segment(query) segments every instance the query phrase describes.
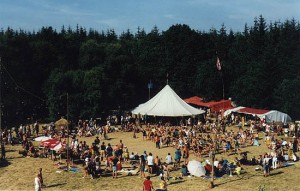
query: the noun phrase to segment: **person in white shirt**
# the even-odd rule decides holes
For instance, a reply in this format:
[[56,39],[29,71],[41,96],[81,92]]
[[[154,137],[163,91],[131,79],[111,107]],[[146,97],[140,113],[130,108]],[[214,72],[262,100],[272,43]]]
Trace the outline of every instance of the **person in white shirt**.
[[79,142],[78,144],[78,139],[75,139],[74,144],[74,148],[77,149]]
[[278,162],[277,155],[275,152],[272,159],[272,167],[273,169],[277,169],[277,164]]
[[41,185],[40,174],[37,174],[37,175],[34,180],[35,190],[36,191],[41,191]]
[[151,175],[153,171],[154,162],[154,159],[152,155],[152,153],[149,153],[148,157],[147,158],[147,162],[149,170],[148,171]]
[[169,152],[168,154],[165,159],[166,159],[166,163],[169,164],[171,164],[173,161],[172,157]]
[[281,145],[284,146],[286,146],[288,144],[286,140],[283,140]]
[[136,159],[135,158],[135,156],[133,152],[132,152],[130,156],[129,154],[129,159],[132,160]]
[[216,158],[213,164],[214,164],[215,167],[218,167],[219,162],[217,158]]

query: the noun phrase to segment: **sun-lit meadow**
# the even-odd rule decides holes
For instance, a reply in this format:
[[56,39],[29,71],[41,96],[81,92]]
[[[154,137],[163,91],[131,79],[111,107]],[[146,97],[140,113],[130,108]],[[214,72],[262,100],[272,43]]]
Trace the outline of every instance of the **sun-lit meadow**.
[[[34,179],[39,168],[43,168],[43,176],[46,187],[42,190],[87,190],[108,191],[112,190],[117,191],[122,190],[127,191],[131,190],[136,191],[142,190],[143,179],[138,176],[130,176],[119,174],[119,179],[113,179],[110,175],[94,179],[87,178],[83,178],[83,167],[80,165],[76,165],[80,168],[80,172],[56,172],[60,171],[55,164],[59,161],[53,161],[49,159],[41,158],[24,158],[17,152],[22,149],[20,145],[14,146],[7,145],[7,163],[1,163],[0,172],[0,190],[34,190]],[[296,190],[300,190],[300,162],[295,162],[293,166],[272,170],[270,177],[263,177],[263,171],[255,171],[255,166],[243,166],[243,174],[238,178],[235,174],[232,178],[227,176],[215,180],[216,187],[212,190],[276,190],[281,191]],[[142,134],[138,134],[135,140],[132,132],[116,132],[108,134],[110,140],[105,140],[106,143],[117,144],[119,140],[123,140],[125,146],[129,147],[129,152],[137,152],[140,154],[145,150],[154,154],[154,156],[158,156],[164,160],[169,151],[174,156],[175,149],[171,147],[165,147],[161,149],[156,149],[154,143],[150,141],[142,141]],[[183,179],[171,180],[168,183],[168,190],[173,191],[182,190],[189,191],[210,190],[208,186],[210,180],[196,177],[184,177]],[[242,149],[244,151],[248,151],[248,158],[262,154],[265,152],[270,152],[263,143],[260,139],[261,147],[250,146]],[[154,187],[158,189],[159,183],[159,178],[153,175],[151,179],[154,183]],[[89,145],[96,137],[80,138],[80,140],[86,140]],[[179,177],[179,170],[171,171],[171,177]],[[232,160],[235,155],[228,156],[222,155],[225,158]],[[195,158],[192,153],[190,159]],[[215,158],[221,158],[219,154]],[[204,160],[198,158],[199,161]]]

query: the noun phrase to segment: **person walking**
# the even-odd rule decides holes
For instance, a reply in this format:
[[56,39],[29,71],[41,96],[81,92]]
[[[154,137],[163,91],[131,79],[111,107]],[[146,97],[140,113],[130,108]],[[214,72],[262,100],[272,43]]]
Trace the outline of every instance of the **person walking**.
[[143,178],[145,178],[145,171],[146,161],[143,154],[142,156],[141,154],[140,159],[140,176]]
[[6,152],[4,143],[2,143],[1,148],[1,160],[5,159],[6,157]]
[[181,156],[182,155],[180,149],[181,148],[177,148],[177,150],[175,152],[175,158],[174,156],[175,160],[174,167],[179,167],[180,166],[180,162]]
[[[271,159],[268,154],[265,154],[263,161],[263,165],[264,175],[266,177],[270,175],[270,170],[271,164],[270,166],[270,161],[272,161],[272,157]],[[272,162],[271,163],[272,165]]]
[[38,173],[40,178],[41,186],[45,186],[43,179],[42,170],[42,168],[40,168]]
[[40,174],[37,174],[37,175],[34,180],[35,190],[36,191],[41,191],[41,185]]
[[153,191],[154,189],[152,182],[150,179],[150,176],[147,176],[145,181],[144,179],[143,186],[143,191]]

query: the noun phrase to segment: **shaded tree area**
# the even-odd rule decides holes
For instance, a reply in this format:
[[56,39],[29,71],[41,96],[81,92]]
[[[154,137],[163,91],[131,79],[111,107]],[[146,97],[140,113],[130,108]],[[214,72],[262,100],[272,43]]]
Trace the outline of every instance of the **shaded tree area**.
[[[67,107],[66,96],[68,92],[70,117],[75,120],[79,118],[99,117],[101,113],[112,109],[129,110],[148,100],[148,92],[147,83],[151,80],[154,85],[150,95],[155,94],[165,86],[167,78],[172,88],[183,98],[196,95],[202,96],[207,100],[217,100],[222,99],[222,76],[224,81],[225,98],[231,97],[237,104],[245,106],[266,109],[275,109],[288,113],[294,118],[299,119],[300,100],[299,96],[300,82],[299,78],[300,66],[300,29],[299,22],[294,20],[287,20],[283,23],[277,22],[267,24],[264,17],[255,18],[252,26],[245,25],[244,31],[240,32],[227,31],[224,23],[219,30],[213,29],[207,32],[193,30],[188,25],[182,24],[173,25],[167,31],[160,31],[156,26],[148,33],[139,27],[135,34],[128,30],[118,36],[114,30],[98,31],[77,26],[76,29],[62,27],[59,32],[50,27],[43,27],[38,32],[16,31],[9,28],[0,32],[0,54],[3,66],[1,74],[2,80],[3,113],[4,123],[10,124],[48,118],[53,120],[62,115],[66,115]],[[216,52],[221,61],[222,67],[221,72],[216,69]]]

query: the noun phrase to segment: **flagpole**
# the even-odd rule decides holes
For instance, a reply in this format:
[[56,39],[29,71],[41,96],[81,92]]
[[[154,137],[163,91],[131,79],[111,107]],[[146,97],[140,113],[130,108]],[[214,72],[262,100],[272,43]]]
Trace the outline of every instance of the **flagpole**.
[[223,99],[224,101],[225,97],[224,85],[223,72],[221,70],[221,76],[223,89]]
[[151,97],[151,89],[153,85],[151,81],[151,78],[150,81],[148,84],[149,93],[148,91],[149,97],[149,101]]
[[168,84],[168,77],[169,75],[168,72],[166,78],[167,76],[167,86]]
[[218,55],[217,50],[216,52],[217,61],[216,64],[217,70],[220,71],[221,78],[222,82],[222,86],[223,90],[222,88],[222,95],[224,101],[225,95],[224,84],[223,73],[221,63],[219,58]]

